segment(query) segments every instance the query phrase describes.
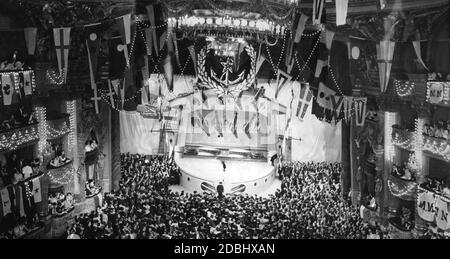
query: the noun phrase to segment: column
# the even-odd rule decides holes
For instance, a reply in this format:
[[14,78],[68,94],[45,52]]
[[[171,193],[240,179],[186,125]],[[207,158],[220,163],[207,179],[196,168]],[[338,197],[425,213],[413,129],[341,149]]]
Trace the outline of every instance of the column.
[[395,154],[395,149],[392,143],[392,125],[396,124],[398,120],[398,112],[385,112],[384,121],[384,170],[382,181],[383,183],[383,196],[382,200],[383,206],[381,215],[384,220],[388,220],[389,208],[389,198],[390,196],[388,188],[388,177],[392,170],[393,161]]
[[[416,175],[416,180],[417,186],[425,182],[428,174],[428,158],[424,156],[423,151],[423,126],[428,122],[428,118],[424,116],[419,114],[419,118],[416,119],[415,128],[415,135],[414,152],[416,157],[416,161],[418,165],[418,175]],[[418,238],[422,236],[425,232],[428,225],[428,223],[420,218],[417,211],[417,208],[415,207],[415,227],[412,232],[414,238]],[[416,194],[415,205],[417,207],[417,190]],[[426,168],[426,170],[423,169]]]

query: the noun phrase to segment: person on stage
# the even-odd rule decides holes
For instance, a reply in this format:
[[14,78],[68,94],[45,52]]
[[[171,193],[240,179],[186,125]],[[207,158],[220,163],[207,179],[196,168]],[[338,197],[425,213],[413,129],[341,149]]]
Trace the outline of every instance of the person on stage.
[[226,165],[224,161],[222,159],[221,161],[223,169],[223,172],[227,171],[226,170]]
[[217,191],[219,199],[223,198],[224,197],[223,192],[224,194],[224,187],[222,183],[223,182],[219,182],[219,185],[217,187]]

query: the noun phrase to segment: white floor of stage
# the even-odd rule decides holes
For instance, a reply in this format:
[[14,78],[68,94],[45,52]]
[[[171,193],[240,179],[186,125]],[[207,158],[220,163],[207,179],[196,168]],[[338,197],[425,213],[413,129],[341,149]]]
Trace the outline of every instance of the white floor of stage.
[[229,183],[237,183],[253,181],[253,180],[264,177],[274,170],[274,167],[265,162],[248,161],[224,160],[226,166],[226,170],[224,173],[222,164],[219,159],[203,158],[194,158],[184,157],[186,158],[176,159],[176,162],[182,170],[188,171],[190,175],[199,178],[212,181],[220,181],[224,180]]
[[[277,179],[273,181],[273,182],[267,189],[261,192],[255,193],[251,192],[247,193],[250,195],[254,195],[255,194],[259,196],[264,198],[268,198],[270,194],[275,194],[276,190],[280,189],[281,187],[281,180]],[[186,193],[193,193],[194,190],[188,189],[180,185],[173,185],[168,188],[173,192],[176,192],[181,193],[179,192],[184,191]]]

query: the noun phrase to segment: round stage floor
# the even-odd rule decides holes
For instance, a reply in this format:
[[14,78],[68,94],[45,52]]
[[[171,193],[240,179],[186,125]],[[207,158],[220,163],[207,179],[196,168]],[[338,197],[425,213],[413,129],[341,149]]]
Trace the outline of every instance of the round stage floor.
[[189,191],[208,192],[214,193],[219,182],[223,183],[225,193],[247,193],[256,194],[263,191],[272,184],[276,177],[276,171],[274,167],[265,162],[252,161],[224,160],[226,167],[225,173],[220,159],[215,158],[199,157],[186,157],[182,158],[176,158],[175,161],[181,170],[180,185]]

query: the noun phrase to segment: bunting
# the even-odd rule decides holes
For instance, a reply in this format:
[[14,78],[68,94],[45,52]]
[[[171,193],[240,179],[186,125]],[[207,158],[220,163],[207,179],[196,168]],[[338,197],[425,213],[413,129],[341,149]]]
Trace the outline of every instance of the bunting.
[[194,45],[190,45],[189,47],[188,45],[188,50],[190,54],[190,56],[192,60],[194,65],[195,73],[197,76],[197,67],[196,65],[197,63],[195,49]]
[[295,43],[299,43],[302,35],[305,28],[306,22],[307,21],[309,17],[303,14],[301,14],[301,15],[298,22],[297,28],[295,34],[294,41]]
[[377,53],[378,64],[379,68],[380,84],[381,91],[382,93],[386,91],[389,83],[390,74],[392,65],[392,61],[395,47],[395,42],[389,41],[381,41],[380,43],[376,45]]
[[347,24],[346,23],[347,14],[348,8],[348,1],[350,0],[335,0],[336,12],[336,25],[338,26]]
[[331,97],[332,95],[336,95],[336,92],[329,88],[321,82],[320,81],[319,86],[318,93],[317,102],[322,108],[332,110],[333,108],[332,102],[331,101]]
[[416,54],[418,62],[428,71],[429,71],[429,69],[425,64],[422,58],[421,49],[421,45],[420,41],[414,41],[412,42],[414,50]]
[[121,36],[124,40],[123,44],[130,44],[131,42],[131,14],[127,14],[120,17],[116,18],[117,19],[116,23],[117,25]]
[[353,97],[349,96],[346,96],[344,99],[343,108],[344,114],[344,118],[347,123],[348,123],[352,115],[353,103]]
[[12,80],[11,75],[13,74],[9,73],[5,73],[1,74],[1,84],[3,96],[3,104],[6,105],[10,105],[12,104],[14,89],[14,80]]
[[279,93],[281,90],[282,89],[291,82],[292,78],[293,77],[280,69],[278,69],[277,82],[277,88],[275,94],[275,99],[277,98]]
[[324,0],[313,0],[313,16],[312,21],[313,19],[313,25],[316,25],[321,24],[321,20],[323,11],[324,4]]
[[109,73],[111,79],[119,79],[124,77],[124,71],[127,64],[128,56],[127,45],[123,44],[121,39],[119,38],[114,38],[110,40],[109,41],[109,49],[110,69]]
[[168,90],[171,92],[173,91],[173,68],[171,59],[171,55],[169,52],[167,56],[163,61],[163,64],[164,74],[166,81]]
[[57,56],[59,72],[60,74],[64,75],[65,81],[67,77],[68,65],[68,60],[70,45],[70,36],[71,28],[69,27],[64,27],[62,28],[54,28],[53,30],[54,42]]
[[337,122],[340,116],[343,105],[343,103],[345,98],[344,96],[340,96],[332,95],[330,96],[332,107],[333,105],[332,114],[332,118],[336,119],[335,120]]
[[158,57],[159,55],[159,51],[157,43],[156,25],[155,20],[155,16],[154,5],[150,5],[146,6],[146,7],[150,23],[150,29],[152,34],[151,38],[153,41],[153,46]]
[[26,27],[28,28],[24,28],[25,42],[26,42],[27,50],[28,55],[33,55],[35,54],[36,44],[37,32],[37,28],[33,27]]
[[308,84],[301,84],[301,88],[300,93],[298,100],[298,103],[296,113],[296,115],[302,122],[306,116],[308,109],[311,105],[313,95],[311,90],[310,89]]
[[356,117],[356,126],[363,126],[365,121],[366,114],[366,110],[367,98],[365,97],[355,97],[353,98],[354,102],[354,105]]

